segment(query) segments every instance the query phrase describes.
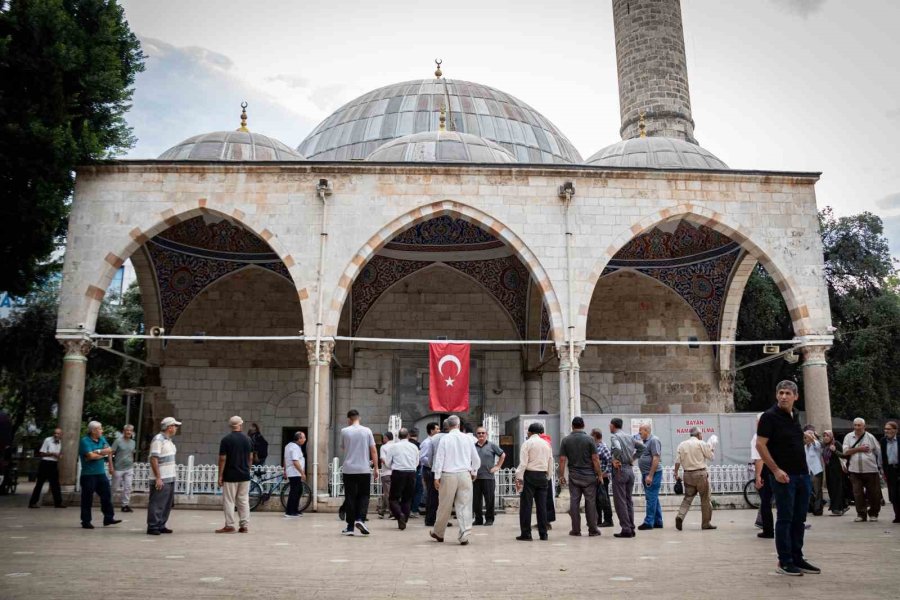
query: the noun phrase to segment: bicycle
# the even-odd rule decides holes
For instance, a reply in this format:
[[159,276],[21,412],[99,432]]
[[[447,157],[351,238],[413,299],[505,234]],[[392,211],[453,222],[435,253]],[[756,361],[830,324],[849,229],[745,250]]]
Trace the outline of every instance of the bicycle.
[[[261,478],[254,473],[254,478],[250,480],[249,498],[250,510],[253,511],[262,504],[267,502],[272,496],[277,494],[280,498],[282,508],[286,509],[289,495],[290,487],[288,479],[284,477],[282,472],[271,476]],[[298,511],[303,512],[310,506],[312,499],[312,492],[306,481],[301,481],[301,497]]]
[[755,477],[746,483],[743,489],[743,495],[746,502],[752,509],[758,509],[760,505],[760,496],[755,484]]

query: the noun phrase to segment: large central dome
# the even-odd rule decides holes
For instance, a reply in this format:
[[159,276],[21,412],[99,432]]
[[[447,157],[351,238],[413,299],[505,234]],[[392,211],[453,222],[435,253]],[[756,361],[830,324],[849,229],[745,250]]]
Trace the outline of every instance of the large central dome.
[[515,97],[490,87],[465,81],[446,79],[426,79],[389,85],[363,95],[340,108],[319,125],[298,147],[299,152],[311,160],[362,160],[387,141],[411,134],[438,130],[441,105],[446,107],[447,129],[484,138],[495,142],[510,152],[521,163],[582,163],[582,158],[568,139],[545,117]]

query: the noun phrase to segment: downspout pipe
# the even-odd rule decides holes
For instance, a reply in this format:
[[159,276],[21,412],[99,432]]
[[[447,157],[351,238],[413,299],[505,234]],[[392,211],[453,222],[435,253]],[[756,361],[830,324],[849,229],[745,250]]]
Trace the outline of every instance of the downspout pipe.
[[[579,412],[576,407],[575,360],[575,331],[576,315],[574,295],[574,274],[572,261],[574,237],[572,230],[570,211],[572,199],[575,194],[575,186],[570,180],[559,187],[558,193],[565,206],[566,265],[566,274],[568,303],[568,315],[567,340],[569,352],[568,377],[568,414],[569,420]],[[569,431],[570,423],[560,423],[560,432]]]
[[317,276],[317,311],[315,341],[315,365],[314,376],[312,428],[313,435],[312,472],[312,511],[317,512],[318,490],[318,449],[320,440],[319,419],[319,405],[321,381],[320,357],[321,351],[324,308],[324,289],[323,285],[327,240],[328,206],[327,199],[332,193],[330,182],[326,179],[320,179],[316,187],[317,193],[322,204],[322,220],[320,238],[320,252]]

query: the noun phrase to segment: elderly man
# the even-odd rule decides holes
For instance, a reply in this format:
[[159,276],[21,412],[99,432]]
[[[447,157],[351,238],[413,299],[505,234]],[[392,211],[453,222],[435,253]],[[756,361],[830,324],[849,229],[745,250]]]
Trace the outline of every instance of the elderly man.
[[597,524],[600,528],[613,526],[612,517],[612,508],[609,496],[609,486],[612,475],[612,456],[610,450],[603,441],[603,435],[600,429],[594,428],[590,434],[594,441],[601,467],[602,479],[597,488],[597,506],[598,518],[601,522]]
[[112,451],[102,432],[102,424],[96,421],[90,421],[87,426],[88,432],[80,441],[79,448],[79,455],[81,462],[81,474],[79,482],[81,489],[81,524],[84,529],[94,529],[92,523],[91,508],[94,492],[100,497],[102,513],[104,517],[103,526],[118,524],[122,521],[115,517],[109,480],[107,476],[105,463],[111,464]]
[[547,541],[549,526],[548,522],[547,505],[550,493],[550,485],[554,464],[551,446],[540,437],[544,430],[542,423],[534,422],[529,425],[526,435],[527,437],[520,450],[520,461],[515,473],[516,481],[516,489],[520,494],[520,534],[516,539],[520,541],[532,541],[531,524],[532,501],[536,504],[537,524],[540,540]]
[[289,494],[287,504],[285,508],[284,518],[291,519],[299,518],[302,514],[299,510],[299,504],[302,493],[302,482],[306,479],[305,460],[302,447],[306,442],[306,436],[304,432],[298,431],[293,434],[292,441],[285,445],[283,462],[284,473],[289,483]]
[[623,422],[621,418],[612,418],[609,426],[611,434],[610,442],[613,459],[613,489],[615,509],[621,528],[620,532],[613,535],[617,538],[635,538],[634,512],[633,508],[632,491],[634,481],[633,462],[636,452],[643,452],[643,446],[622,430]]
[[[229,419],[230,432],[220,440],[218,467],[218,484],[223,490],[223,506],[226,525],[215,533],[230,534],[237,532],[244,533],[249,532],[249,519],[250,515],[249,498],[250,468],[253,462],[253,447],[249,438],[242,432],[243,420],[240,416],[234,416]],[[235,530],[235,508],[237,508],[239,519],[239,528]]]
[[120,490],[121,511],[128,513],[133,512],[130,506],[130,500],[132,489],[134,470],[134,458],[136,447],[133,425],[128,424],[123,427],[122,435],[115,440],[112,446],[113,454],[113,474],[112,486],[113,494],[116,490]]
[[398,432],[398,440],[394,442],[383,456],[385,463],[385,467],[391,469],[392,475],[392,480],[389,499],[389,509],[391,514],[397,521],[399,530],[405,530],[411,513],[412,499],[415,493],[416,471],[419,460],[419,449],[409,441],[409,430],[402,427]]
[[882,499],[880,480],[881,465],[882,461],[880,444],[873,435],[867,432],[865,420],[857,417],[853,422],[853,431],[846,435],[843,441],[843,452],[848,464],[848,469],[852,487],[857,515],[854,522],[877,521],[879,515]]
[[495,479],[494,474],[501,468],[506,456],[502,449],[496,444],[488,440],[486,428],[479,426],[476,430],[476,450],[479,456],[480,464],[473,486],[473,501],[474,525],[492,526],[495,518]]
[[898,447],[898,425],[896,421],[888,421],[884,427],[884,437],[881,442],[883,473],[888,490],[889,500],[893,506],[894,514],[893,523],[900,523],[900,453]]
[[58,462],[61,452],[61,442],[62,432],[61,428],[56,428],[51,436],[45,438],[39,451],[40,460],[36,482],[29,503],[29,508],[40,508],[40,498],[44,483],[48,482],[54,502],[54,506],[58,508],[66,508],[62,501],[61,490],[59,481]]
[[161,431],[152,439],[150,447],[150,465],[154,480],[150,486],[150,493],[147,512],[147,535],[171,534],[173,531],[166,526],[174,499],[174,491],[176,479],[176,448],[172,439],[181,423],[170,416],[161,421]]
[[639,435],[645,446],[638,462],[643,484],[645,490],[646,514],[644,521],[637,529],[642,530],[650,530],[663,527],[662,513],[659,498],[659,494],[662,482],[662,472],[660,465],[662,447],[659,438],[653,435],[650,423],[643,423],[639,429]]
[[673,473],[676,479],[680,481],[679,469],[684,468],[685,496],[678,511],[676,518],[676,529],[681,531],[683,527],[683,521],[695,497],[699,493],[701,501],[702,530],[717,529],[711,524],[712,508],[708,475],[707,462],[713,458],[713,451],[710,445],[702,439],[702,434],[699,427],[693,426],[690,431],[690,438],[680,443],[676,450],[676,460]]
[[566,485],[567,480],[565,474],[568,467],[569,477],[570,503],[569,512],[572,526],[569,533],[570,536],[581,536],[580,506],[581,496],[585,498],[585,511],[589,536],[600,536],[596,506],[596,492],[598,483],[602,481],[602,472],[595,444],[584,430],[584,420],[580,417],[574,417],[571,422],[572,432],[561,441],[559,455],[559,477],[560,485]]
[[778,383],[775,391],[777,403],[762,414],[757,427],[757,450],[770,472],[769,480],[776,503],[775,541],[778,560],[777,572],[784,575],[799,576],[806,574],[819,574],[821,570],[804,560],[803,549],[806,517],[810,494],[810,480],[806,459],[803,434],[798,415],[793,409],[798,397],[798,387],[793,381],[785,380]]
[[458,540],[461,545],[467,545],[472,526],[472,484],[481,462],[471,438],[460,431],[460,418],[452,414],[445,422],[449,432],[442,438],[435,454],[433,470],[435,487],[439,492],[439,504],[435,525],[429,535],[438,542],[444,542],[444,534],[451,512],[455,508],[459,530]]

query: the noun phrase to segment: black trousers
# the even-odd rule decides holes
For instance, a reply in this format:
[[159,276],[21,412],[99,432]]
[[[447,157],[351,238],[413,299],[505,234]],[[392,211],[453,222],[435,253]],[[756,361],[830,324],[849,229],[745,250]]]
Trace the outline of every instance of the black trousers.
[[[889,500],[893,506],[895,519],[900,519],[900,466],[896,465],[885,465],[884,470],[887,480],[887,487]],[[883,457],[886,462],[887,457]]]
[[545,472],[525,471],[523,479],[523,488],[520,494],[520,527],[522,536],[531,537],[531,525],[532,503],[536,505],[538,531],[541,536],[547,535],[547,504],[550,487],[549,481]]
[[434,487],[434,475],[431,469],[426,467],[424,471],[424,479],[427,497],[426,502],[426,507],[425,526],[434,526],[436,519],[437,510],[439,502],[439,493]]
[[597,512],[600,522],[606,524],[612,524],[612,505],[609,494],[609,480],[605,477],[602,482],[597,484],[596,500]]
[[298,508],[302,493],[302,478],[298,476],[288,478],[289,484],[289,494],[285,514],[290,515],[296,515],[300,514]]
[[411,511],[412,500],[415,493],[416,477],[416,471],[404,471],[392,470],[391,483],[389,498],[389,508],[392,515],[398,520],[408,521]]
[[45,482],[49,482],[50,490],[52,494],[55,506],[62,506],[62,501],[57,462],[48,460],[40,460],[36,482],[31,496],[29,504],[33,506],[40,504],[40,496]]
[[[485,519],[491,522],[495,519],[495,480],[493,477],[489,479],[476,479],[473,483],[473,506],[474,522],[477,524],[483,523]],[[483,502],[485,507],[483,512]]]
[[80,475],[81,497],[81,520],[82,524],[90,524],[92,517],[92,504],[94,492],[99,496],[101,503],[101,511],[104,517],[104,523],[109,523],[115,518],[112,500],[110,483],[106,474],[98,474],[94,475]]
[[345,491],[345,504],[346,520],[348,528],[352,528],[357,520],[362,520],[362,516],[367,512],[370,496],[370,491],[371,475],[367,473],[362,474],[343,474],[344,487]]
[[833,456],[834,467],[830,464],[826,466],[825,479],[829,497],[829,510],[833,513],[841,513],[846,505],[844,482],[844,475],[838,463],[839,459]]

